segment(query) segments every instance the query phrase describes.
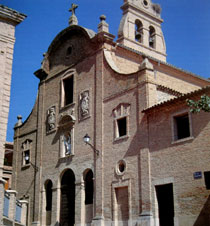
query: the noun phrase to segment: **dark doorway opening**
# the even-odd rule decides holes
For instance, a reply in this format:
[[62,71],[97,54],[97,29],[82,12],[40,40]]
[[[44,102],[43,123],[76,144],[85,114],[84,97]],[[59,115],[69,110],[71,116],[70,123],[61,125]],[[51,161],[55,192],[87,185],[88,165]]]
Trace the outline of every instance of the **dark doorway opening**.
[[46,181],[45,185],[46,197],[46,225],[51,225],[51,221],[52,209],[52,187],[53,185],[51,180],[47,180],[49,181]]
[[93,174],[92,170],[89,170],[86,175],[85,178],[85,205],[93,204],[93,193],[94,189],[93,182]]
[[75,223],[75,176],[72,170],[67,170],[64,174],[61,181],[61,200],[60,219],[60,225],[63,226],[73,226]]
[[158,203],[159,215],[159,225],[162,226],[174,226],[174,208],[173,189],[173,184],[164,184],[166,185],[162,185],[156,186],[156,191]]

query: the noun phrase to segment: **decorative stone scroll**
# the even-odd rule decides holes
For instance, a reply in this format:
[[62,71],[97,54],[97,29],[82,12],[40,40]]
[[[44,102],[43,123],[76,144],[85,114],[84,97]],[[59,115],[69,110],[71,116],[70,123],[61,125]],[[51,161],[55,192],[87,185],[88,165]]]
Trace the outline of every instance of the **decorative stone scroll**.
[[49,108],[47,112],[47,118],[46,127],[47,133],[48,133],[54,130],[56,126],[56,108],[57,107],[53,106]]
[[80,119],[83,119],[89,116],[90,114],[90,105],[89,90],[85,90],[87,91],[82,92],[79,97],[79,109]]

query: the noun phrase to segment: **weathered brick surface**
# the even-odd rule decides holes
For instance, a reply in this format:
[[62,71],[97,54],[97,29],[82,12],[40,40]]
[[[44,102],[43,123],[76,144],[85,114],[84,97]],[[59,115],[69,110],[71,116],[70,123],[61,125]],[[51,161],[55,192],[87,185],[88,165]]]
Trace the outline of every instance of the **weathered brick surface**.
[[[16,127],[14,145],[15,151],[13,180],[15,189],[19,191],[19,197],[28,196],[30,209],[29,214],[29,224],[46,225],[50,215],[46,211],[46,192],[45,185],[48,180],[52,180],[52,202],[51,225],[56,225],[60,221],[61,181],[66,170],[71,169],[75,177],[75,225],[84,225],[92,220],[92,225],[110,225],[115,221],[120,225],[158,225],[158,205],[154,186],[173,183],[175,219],[176,225],[193,225],[197,219],[204,220],[206,216],[200,219],[201,208],[205,208],[208,194],[205,188],[204,179],[194,180],[193,173],[199,171],[208,171],[209,139],[209,114],[192,115],[192,137],[175,143],[173,139],[173,116],[187,109],[184,100],[166,105],[142,112],[144,110],[168,98],[170,93],[183,93],[190,92],[208,85],[209,82],[165,64],[151,59],[149,67],[140,54],[111,42],[109,34],[98,34],[93,38],[87,35],[86,30],[78,26],[73,26],[63,31],[53,42],[44,60],[43,68],[48,75],[40,83],[37,100],[31,114],[23,124]],[[74,88],[73,103],[62,108],[62,81],[67,75],[74,76]],[[94,195],[93,208],[85,206],[84,175],[90,168],[94,174]],[[72,147],[75,155],[62,157],[62,137],[65,131],[72,129]],[[79,97],[83,91],[89,91],[89,116],[82,119],[79,111],[81,107]],[[32,141],[30,164],[26,167],[22,167],[23,143],[28,139]],[[123,137],[117,137],[117,118],[127,116],[127,134]],[[55,105],[55,128],[47,132],[47,116],[49,109]],[[118,68],[123,64],[124,75],[113,69],[111,61],[107,61],[103,48],[112,52],[112,59]],[[86,133],[91,137],[91,146],[83,142],[83,138]],[[120,161],[125,162],[125,172],[119,172],[118,165]],[[72,45],[72,56],[66,56],[67,50]],[[65,117],[69,119],[67,124],[62,123]],[[94,149],[99,150],[99,156],[95,154]],[[36,172],[33,164],[39,168]],[[133,73],[128,73],[130,67]],[[162,87],[160,96],[159,86]]]
[[15,26],[22,21],[25,17],[23,14],[21,17],[19,13],[6,7],[1,5],[0,8],[0,176],[1,186],[0,190],[1,195],[0,216],[0,225],[3,225],[2,218],[3,220],[3,201],[2,203],[4,191],[2,179],[3,172],[4,152],[5,148],[4,146],[6,142],[6,132],[7,128],[8,116],[10,100],[10,93],[11,81],[12,71],[13,55],[13,51],[15,40]]

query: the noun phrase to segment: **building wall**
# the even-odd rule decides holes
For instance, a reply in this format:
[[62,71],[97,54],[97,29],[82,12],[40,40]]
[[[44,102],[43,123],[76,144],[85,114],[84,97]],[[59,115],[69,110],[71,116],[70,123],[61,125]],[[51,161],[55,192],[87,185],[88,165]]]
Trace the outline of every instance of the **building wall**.
[[[11,75],[12,73],[13,51],[15,40],[15,26],[22,21],[25,17],[25,15],[15,12],[17,15],[14,14],[14,11],[6,7],[1,5],[0,8],[0,28],[1,32],[0,37],[0,89],[0,122],[1,126],[0,133],[0,166],[3,166],[4,150],[4,146],[6,139],[6,134],[8,117],[10,98]],[[0,170],[0,177],[2,176],[2,172]]]
[[[4,183],[7,181],[4,181],[3,176],[4,152],[5,151],[6,135],[8,118],[10,99],[11,77],[12,73],[13,51],[15,40],[15,29],[16,25],[23,21],[25,17],[25,15],[18,12],[10,9],[0,4],[0,126],[0,183],[0,199],[3,200],[4,198]],[[0,225],[2,225],[3,213],[3,206],[4,202],[0,202]]]
[[0,42],[1,54],[0,60],[1,70],[1,76],[0,74],[1,82],[1,89],[0,98],[1,102],[0,111],[0,120],[1,128],[0,135],[1,139],[0,143],[1,149],[1,154],[2,152],[0,159],[1,165],[3,165],[4,149],[3,150],[6,139],[6,135],[8,116],[9,109],[10,95],[11,76],[12,70],[13,51],[14,41],[14,35],[15,27],[12,25],[7,23],[6,24],[4,20],[2,22],[1,20],[0,29],[4,32],[1,32],[1,38]]
[[[192,133],[190,138],[173,141],[173,116],[184,112],[188,112],[189,110],[184,103],[178,106],[166,107],[155,112],[151,115],[148,115],[149,127],[149,133],[150,141],[149,145],[150,153],[150,167],[152,190],[153,214],[158,218],[157,198],[155,191],[155,186],[171,183],[173,184],[175,216],[175,219],[178,223],[178,225],[208,225],[207,220],[208,205],[209,201],[208,200],[209,192],[206,188],[204,177],[204,172],[209,170],[208,156],[209,154],[209,135],[208,135],[210,126],[209,121],[209,113],[191,114],[190,113]],[[196,179],[193,176],[195,172],[202,172],[202,178]]]
[[[174,68],[164,63],[159,63],[153,59],[143,59],[142,55],[121,46],[117,48],[110,34],[100,32],[93,38],[87,30],[79,26],[70,26],[61,32],[55,39],[50,46],[43,62],[42,69],[35,73],[40,79],[38,95],[35,106],[27,120],[16,125],[14,145],[15,153],[14,160],[13,187],[19,191],[19,197],[28,199],[30,208],[29,215],[29,224],[47,225],[51,215],[51,225],[57,225],[60,220],[62,193],[63,186],[62,179],[66,172],[73,172],[75,179],[75,225],[89,225],[91,220],[93,225],[158,225],[158,209],[155,194],[155,186],[170,183],[174,183],[175,225],[183,225],[187,222],[193,222],[200,214],[199,209],[204,205],[206,193],[202,180],[191,181],[194,172],[207,170],[207,161],[205,167],[200,163],[195,165],[191,163],[201,157],[205,162],[209,144],[206,138],[202,133],[208,134],[208,116],[199,121],[201,116],[192,116],[193,130],[194,137],[181,142],[172,142],[171,138],[172,134],[171,124],[172,114],[182,111],[187,106],[181,105],[163,107],[154,113],[141,112],[145,109],[158,104],[172,93],[171,98],[209,85],[208,81]],[[62,107],[63,82],[69,75],[74,77],[73,103]],[[94,199],[93,204],[85,205],[85,183],[84,178],[88,170],[92,170],[94,175]],[[72,151],[71,155],[61,155],[63,148],[63,136],[67,131],[71,131],[72,141],[71,145]],[[52,211],[46,211],[46,185],[50,179],[52,183]],[[121,73],[113,69],[113,62],[117,64],[133,65],[131,73]],[[88,114],[83,117],[81,111],[84,91],[89,93]],[[118,137],[118,119],[126,117],[126,135]],[[30,162],[23,164],[25,150],[30,150]],[[189,208],[184,205],[187,198],[194,207],[194,212],[189,212]],[[200,186],[201,192],[199,197],[194,197],[199,181],[202,181]],[[91,137],[90,144],[86,144],[82,141],[86,133]],[[199,154],[198,150],[200,142],[206,144],[206,148]],[[104,49],[111,52],[113,58],[108,61]],[[162,100],[159,94],[158,86],[162,86]],[[127,57],[122,58],[122,52]],[[194,190],[190,191],[191,185]],[[192,197],[188,194],[192,192]],[[138,70],[134,72],[138,66]]]

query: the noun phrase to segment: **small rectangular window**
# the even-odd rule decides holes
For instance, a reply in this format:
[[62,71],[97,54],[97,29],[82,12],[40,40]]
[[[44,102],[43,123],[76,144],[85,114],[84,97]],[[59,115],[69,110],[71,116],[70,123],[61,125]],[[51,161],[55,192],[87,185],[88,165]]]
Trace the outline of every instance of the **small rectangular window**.
[[175,126],[174,130],[175,128],[175,140],[177,140],[185,138],[190,136],[190,127],[189,118],[188,114],[183,115],[174,117]]
[[117,120],[118,132],[118,137],[121,137],[127,135],[127,121],[126,117],[122,118],[121,118]]
[[27,150],[23,152],[23,165],[27,165],[30,164],[30,150]]
[[67,78],[63,80],[64,98],[64,106],[68,105],[69,104],[73,103],[73,74],[72,76]]
[[204,176],[206,188],[208,190],[210,190],[210,171],[206,171],[208,172],[204,172]]

